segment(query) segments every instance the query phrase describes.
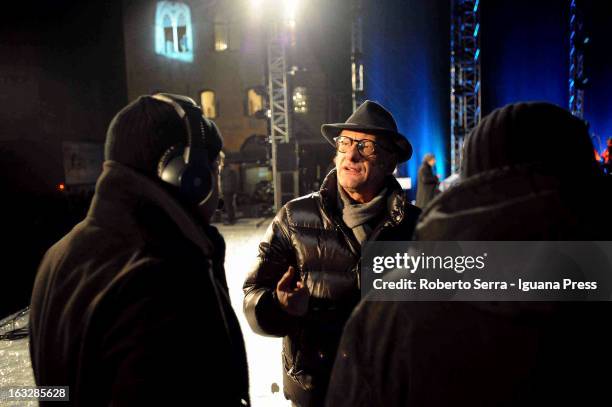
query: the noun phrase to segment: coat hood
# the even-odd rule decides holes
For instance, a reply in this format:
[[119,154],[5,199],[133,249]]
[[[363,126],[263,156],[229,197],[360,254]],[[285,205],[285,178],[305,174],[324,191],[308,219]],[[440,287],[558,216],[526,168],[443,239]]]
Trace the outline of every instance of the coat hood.
[[129,212],[133,212],[147,204],[152,204],[163,211],[173,222],[184,236],[201,249],[205,255],[212,257],[214,251],[212,242],[196,219],[168,192],[149,178],[122,164],[108,159],[103,165],[103,171],[96,185],[96,191],[88,215],[92,220],[101,219],[112,219],[110,224],[106,223],[105,226],[116,228],[119,233],[127,233],[138,228],[129,226],[134,222],[134,218]]

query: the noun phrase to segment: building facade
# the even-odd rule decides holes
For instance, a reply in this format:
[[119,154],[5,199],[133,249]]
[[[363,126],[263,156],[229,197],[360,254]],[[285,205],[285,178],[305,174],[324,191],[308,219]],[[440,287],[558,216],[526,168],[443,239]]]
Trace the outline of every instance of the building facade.
[[123,3],[127,91],[129,99],[159,91],[188,95],[202,105],[204,114],[215,121],[223,134],[228,162],[239,170],[242,194],[253,195],[258,184],[271,179],[269,144],[267,69],[267,34],[272,23],[270,13],[290,3],[298,6],[292,23],[281,19],[287,34],[286,48],[287,78],[291,125],[290,140],[296,147],[284,148],[279,160],[293,161],[290,151],[296,151],[300,194],[311,190],[324,175],[333,155],[333,150],[320,135],[321,123],[344,120],[350,112],[350,24],[339,25],[333,20],[347,11],[341,2],[270,0],[255,1],[245,0],[204,1],[200,0],[168,1],[130,0]]

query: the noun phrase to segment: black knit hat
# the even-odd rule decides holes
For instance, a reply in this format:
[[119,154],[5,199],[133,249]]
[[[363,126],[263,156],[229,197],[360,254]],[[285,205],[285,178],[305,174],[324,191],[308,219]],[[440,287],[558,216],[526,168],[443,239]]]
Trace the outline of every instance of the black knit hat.
[[545,166],[551,173],[572,175],[597,173],[592,144],[589,137],[586,123],[558,106],[543,102],[532,102],[511,104],[494,111],[484,118],[465,140],[461,170],[463,178],[493,169],[520,164],[537,164]]
[[[187,143],[187,134],[184,121],[179,117],[175,109],[169,104],[148,96],[141,96],[117,113],[111,122],[107,131],[105,147],[105,159],[119,162],[149,176],[156,177],[159,162],[164,152],[174,145]],[[206,145],[210,161],[215,160],[222,147],[222,138],[217,128],[213,122],[202,117],[203,127],[206,133]]]

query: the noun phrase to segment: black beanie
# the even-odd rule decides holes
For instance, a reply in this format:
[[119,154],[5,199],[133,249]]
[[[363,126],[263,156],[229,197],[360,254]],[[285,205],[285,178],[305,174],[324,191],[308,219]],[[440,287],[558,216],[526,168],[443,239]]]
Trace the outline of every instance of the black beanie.
[[[158,164],[165,151],[174,145],[187,143],[187,132],[184,121],[179,117],[175,109],[168,103],[155,99],[150,96],[141,96],[117,113],[111,122],[107,131],[105,147],[105,159],[119,162],[151,177],[157,177]],[[213,122],[202,117],[203,124],[205,129],[209,158],[211,162],[216,158],[222,147],[222,138],[217,128]]]
[[543,102],[532,102],[511,104],[496,110],[485,117],[481,121],[465,140],[461,168],[462,176],[467,177],[493,169],[520,164],[539,164],[544,166],[552,173],[562,176],[577,176],[597,173],[592,144],[590,140],[585,122],[577,118],[558,106]]

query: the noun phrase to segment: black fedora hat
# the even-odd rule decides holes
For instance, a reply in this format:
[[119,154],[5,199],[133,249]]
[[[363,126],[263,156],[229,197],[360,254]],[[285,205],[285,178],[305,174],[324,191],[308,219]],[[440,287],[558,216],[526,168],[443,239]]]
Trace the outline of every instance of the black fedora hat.
[[413,149],[409,141],[401,134],[397,130],[397,126],[392,114],[379,104],[372,101],[367,100],[347,119],[346,123],[324,124],[321,128],[322,134],[331,144],[335,146],[334,138],[338,136],[342,130],[350,130],[374,135],[387,136],[394,144],[398,148],[394,151],[398,154],[398,161],[402,162],[406,161],[411,157]]

